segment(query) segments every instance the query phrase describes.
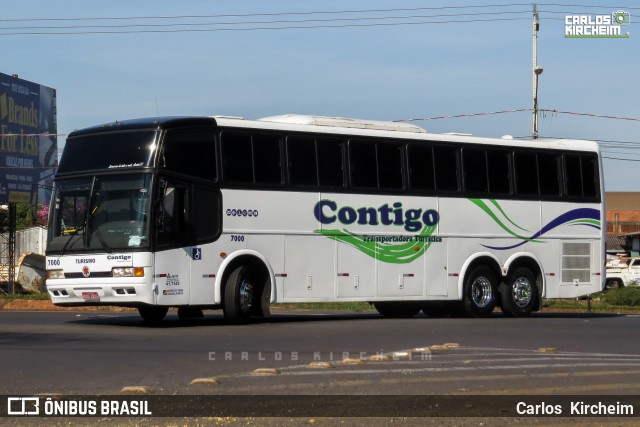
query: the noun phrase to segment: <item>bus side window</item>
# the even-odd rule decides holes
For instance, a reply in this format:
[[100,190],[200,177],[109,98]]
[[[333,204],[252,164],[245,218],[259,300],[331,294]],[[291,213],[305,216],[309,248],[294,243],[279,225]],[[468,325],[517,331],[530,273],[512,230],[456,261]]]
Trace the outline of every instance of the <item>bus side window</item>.
[[408,161],[410,186],[413,191],[435,191],[435,184],[433,158],[433,150],[432,146],[424,144],[409,144],[408,149]]
[[157,220],[158,244],[163,246],[168,245],[179,246],[189,240],[191,236],[190,205],[190,189],[186,186],[180,186],[170,182],[165,182],[163,195],[160,200]]
[[462,164],[464,188],[467,192],[471,193],[487,195],[489,190],[487,168],[486,149],[478,148],[470,148],[464,147],[462,153]]
[[287,154],[289,174],[289,180],[291,184],[298,186],[306,186],[316,188],[318,187],[317,158],[316,160],[315,142],[312,138],[289,136],[287,139]]
[[434,157],[435,179],[436,189],[437,191],[452,192],[460,192],[458,171],[459,159],[459,150],[457,147],[449,146],[434,146],[433,153]]
[[378,167],[375,141],[352,140],[349,144],[350,183],[354,187],[364,189],[378,189],[379,187],[377,166]]
[[520,152],[516,151],[515,156],[515,173],[516,191],[518,195],[531,197],[534,196],[539,196],[537,158],[535,153],[526,151]]

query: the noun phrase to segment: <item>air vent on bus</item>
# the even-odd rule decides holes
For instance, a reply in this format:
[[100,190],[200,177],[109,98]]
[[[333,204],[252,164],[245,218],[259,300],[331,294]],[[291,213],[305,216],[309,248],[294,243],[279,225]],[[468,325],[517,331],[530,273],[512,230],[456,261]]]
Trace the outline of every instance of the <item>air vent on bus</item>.
[[591,278],[591,243],[563,243],[562,252],[562,277],[561,281],[564,283],[589,283]]
[[69,296],[66,290],[62,289],[63,290],[53,290],[50,292],[54,295],[52,296],[61,297],[67,297]]
[[374,130],[381,130],[416,133],[426,133],[426,130],[418,126],[409,123],[384,121],[365,120],[349,118],[320,116],[304,115],[288,114],[286,115],[270,116],[259,119],[259,121],[293,124],[334,127],[351,128]]
[[116,295],[136,295],[136,292],[134,288],[113,288],[113,292],[114,291]]

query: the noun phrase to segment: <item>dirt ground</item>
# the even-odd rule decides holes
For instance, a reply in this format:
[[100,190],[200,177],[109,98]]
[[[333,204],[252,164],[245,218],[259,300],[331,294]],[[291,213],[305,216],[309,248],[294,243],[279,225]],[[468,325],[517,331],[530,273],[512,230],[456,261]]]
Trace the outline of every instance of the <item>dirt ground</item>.
[[[97,311],[120,312],[133,312],[137,313],[137,309],[132,308],[105,306],[73,307],[59,307],[52,304],[50,300],[40,300],[18,299],[13,300],[7,299],[0,299],[0,310],[29,311]],[[586,313],[587,309],[563,309],[543,307],[540,312],[545,313],[552,313],[556,312],[563,313]],[[629,310],[621,309],[608,312],[610,314],[639,314],[640,310]],[[599,311],[600,314],[604,314],[604,312]]]
[[0,310],[32,311],[99,311],[122,312],[132,311],[133,312],[137,312],[137,310],[132,308],[114,307],[58,307],[52,304],[50,300],[38,300],[18,299],[14,300],[4,299],[0,299]]

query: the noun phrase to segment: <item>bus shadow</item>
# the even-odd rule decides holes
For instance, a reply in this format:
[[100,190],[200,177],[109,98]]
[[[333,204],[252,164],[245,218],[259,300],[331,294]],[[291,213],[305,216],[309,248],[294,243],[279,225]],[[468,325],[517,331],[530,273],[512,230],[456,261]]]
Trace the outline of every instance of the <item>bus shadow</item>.
[[421,314],[410,319],[390,319],[376,313],[363,312],[310,312],[306,311],[299,313],[291,312],[277,313],[266,319],[255,319],[246,324],[240,325],[229,325],[224,319],[222,313],[205,313],[205,317],[190,319],[179,319],[176,314],[169,314],[162,322],[147,322],[136,314],[106,313],[95,313],[86,318],[71,320],[67,323],[148,328],[188,328],[210,326],[244,327],[262,325],[313,322],[346,321],[366,320],[373,321],[414,321],[463,320],[478,322],[494,319],[521,321],[534,321],[538,319],[588,319],[624,317],[625,313],[575,312],[537,312],[526,318],[514,319],[507,316],[498,311],[494,312],[491,316],[485,319],[474,319],[462,316],[430,317]]
[[376,313],[279,313],[265,319],[252,319],[249,323],[240,325],[230,325],[224,319],[222,313],[215,313],[211,314],[205,312],[205,316],[201,318],[185,319],[179,319],[176,314],[168,314],[162,322],[147,322],[136,314],[106,313],[92,313],[89,317],[71,320],[66,323],[94,325],[152,328],[189,328],[207,326],[213,326],[242,327],[275,324],[310,322],[337,321],[362,320],[366,319],[375,320],[388,320]]

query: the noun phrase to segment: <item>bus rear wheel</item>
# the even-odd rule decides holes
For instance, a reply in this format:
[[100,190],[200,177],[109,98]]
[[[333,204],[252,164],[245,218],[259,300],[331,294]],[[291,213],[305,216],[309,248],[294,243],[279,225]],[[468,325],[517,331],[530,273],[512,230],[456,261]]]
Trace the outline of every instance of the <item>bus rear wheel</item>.
[[232,324],[243,324],[248,322],[255,309],[254,305],[260,303],[257,294],[257,288],[248,268],[244,266],[239,266],[231,273],[226,282],[224,296],[223,312],[226,321]]
[[138,309],[140,315],[146,322],[154,323],[162,321],[166,315],[168,311],[168,307],[158,306],[139,306]]
[[486,266],[481,265],[476,267],[468,274],[464,289],[464,297],[463,299],[465,312],[470,317],[487,317],[494,311],[496,304],[496,297],[497,281],[493,272]]
[[501,293],[502,309],[505,314],[512,317],[524,317],[530,315],[534,308],[538,306],[539,296],[534,275],[528,268],[521,267],[516,269],[513,273],[509,275],[506,283],[501,286]]
[[410,318],[415,316],[421,310],[420,303],[416,302],[400,302],[394,301],[392,302],[374,302],[373,304],[377,311],[382,315],[386,317],[395,318]]

